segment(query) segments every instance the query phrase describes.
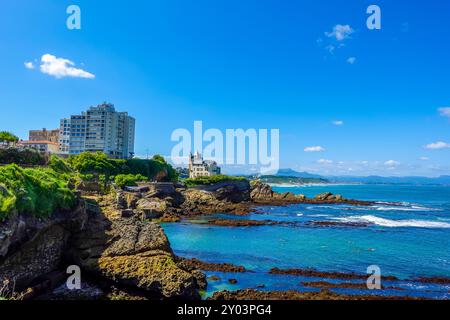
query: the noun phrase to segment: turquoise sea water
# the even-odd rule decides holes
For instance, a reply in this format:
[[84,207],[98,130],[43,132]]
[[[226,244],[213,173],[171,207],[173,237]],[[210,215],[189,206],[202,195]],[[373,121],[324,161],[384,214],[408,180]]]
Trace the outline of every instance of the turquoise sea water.
[[[450,285],[426,284],[410,280],[422,276],[428,277],[437,276],[450,277],[450,186],[340,185],[323,185],[300,187],[275,187],[275,191],[301,193],[311,197],[326,190],[349,198],[378,201],[374,205],[367,207],[344,205],[295,205],[284,207],[263,207],[257,212],[244,217],[225,215],[216,216],[232,219],[270,220],[296,222],[293,226],[280,225],[253,227],[226,227],[210,226],[187,222],[163,225],[176,254],[185,257],[194,257],[211,262],[227,262],[244,266],[254,272],[238,274],[211,272],[206,274],[219,276],[221,281],[209,282],[207,294],[226,289],[233,290],[258,287],[262,290],[285,290],[289,289],[315,291],[311,288],[304,287],[300,282],[325,280],[332,283],[337,280],[271,275],[266,272],[272,267],[287,268],[312,268],[322,271],[354,272],[365,274],[369,265],[378,265],[383,275],[395,275],[403,281],[392,283],[387,282],[382,285],[400,287],[404,290],[365,291],[346,289],[335,289],[336,292],[347,293],[406,295],[439,298],[450,298]],[[312,221],[365,222],[369,227],[321,227],[308,225]],[[231,278],[238,279],[237,284],[232,285],[227,282]]]

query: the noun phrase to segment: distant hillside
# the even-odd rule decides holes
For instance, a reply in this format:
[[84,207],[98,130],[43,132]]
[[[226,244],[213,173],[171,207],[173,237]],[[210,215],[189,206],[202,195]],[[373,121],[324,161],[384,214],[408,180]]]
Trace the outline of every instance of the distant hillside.
[[[298,172],[292,169],[280,169],[276,176],[270,176],[273,181],[275,177],[285,178],[289,180],[293,178],[316,179],[320,183],[323,181],[330,183],[353,183],[376,184],[399,184],[422,185],[450,185],[450,176],[448,175],[433,178],[416,176],[394,177],[370,176],[361,177],[359,176],[323,176],[306,172]],[[298,183],[302,183],[303,181],[300,179]],[[305,183],[317,183],[315,182],[304,182]]]
[[304,178],[316,178],[320,179],[325,178],[321,176],[316,174],[312,174],[307,172],[298,172],[292,169],[280,169],[276,175],[277,176],[291,177]]
[[326,178],[332,182],[339,183],[347,182],[350,183],[381,184],[399,184],[422,185],[450,185],[450,176],[442,176],[434,178],[414,176],[400,177],[392,177],[370,176],[365,177],[345,176],[335,176]]
[[321,178],[305,178],[301,177],[285,176],[281,176],[270,175],[266,176],[262,176],[258,177],[262,182],[272,184],[285,184],[300,185],[316,183],[328,183],[329,181],[325,179]]

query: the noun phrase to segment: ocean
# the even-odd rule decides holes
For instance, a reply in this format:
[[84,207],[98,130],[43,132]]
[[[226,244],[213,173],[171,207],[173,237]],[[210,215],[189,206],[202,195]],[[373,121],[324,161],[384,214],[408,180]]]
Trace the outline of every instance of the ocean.
[[[317,205],[301,204],[282,207],[260,207],[257,212],[244,217],[222,214],[214,215],[219,218],[236,219],[269,220],[296,223],[294,224],[244,227],[220,227],[188,222],[162,224],[176,254],[180,256],[218,263],[225,262],[244,266],[253,272],[236,273],[206,272],[208,276],[217,275],[220,281],[209,281],[205,298],[217,291],[256,288],[260,290],[283,290],[314,291],[319,289],[309,286],[304,282],[323,281],[338,283],[343,280],[268,274],[270,268],[311,268],[324,272],[338,272],[366,274],[368,267],[374,265],[379,267],[383,276],[395,276],[401,281],[383,281],[384,290],[333,288],[334,292],[348,294],[365,294],[411,296],[443,299],[450,298],[450,284],[432,284],[415,281],[418,277],[450,277],[450,186],[370,185],[324,185],[288,187],[274,187],[274,191],[300,193],[310,197],[323,192],[331,192],[352,199],[377,201],[369,207],[348,205]],[[344,223],[331,226],[310,225],[315,221],[328,221]],[[359,227],[345,225],[354,223],[366,225]],[[236,279],[237,283],[229,284],[231,278]]]

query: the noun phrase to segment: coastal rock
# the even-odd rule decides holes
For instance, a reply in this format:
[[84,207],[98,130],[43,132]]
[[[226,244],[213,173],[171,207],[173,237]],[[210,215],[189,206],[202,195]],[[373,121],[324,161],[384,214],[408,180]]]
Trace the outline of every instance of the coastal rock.
[[144,214],[145,218],[154,218],[161,217],[167,209],[167,205],[165,201],[157,198],[147,199],[149,198],[143,198],[139,200],[138,200],[136,204],[136,209],[142,211]]
[[[301,283],[303,286],[315,288],[326,289],[350,289],[365,290],[369,290],[365,281],[353,283],[354,282],[347,282],[335,283],[324,281],[312,281],[310,282],[303,282]],[[391,286],[385,287],[386,286],[381,286],[382,291],[383,290],[397,290],[402,291],[405,289],[398,287]]]
[[280,193],[273,191],[271,186],[262,182],[258,180],[251,181],[251,198],[254,203],[261,204],[267,204],[280,205],[289,204],[300,203],[306,200],[306,197],[303,195],[296,195],[290,192]]
[[[270,269],[269,274],[288,275],[308,277],[313,277],[333,279],[350,280],[367,280],[367,274],[348,273],[338,272],[326,272],[318,271],[314,269],[280,269],[275,267],[275,268]],[[399,280],[394,276],[381,276],[381,279],[387,281],[392,281]]]
[[59,268],[64,253],[67,247],[67,241],[72,234],[82,229],[87,219],[87,215],[82,201],[77,208],[68,212],[58,212],[53,214],[51,218],[41,220],[29,215],[17,215],[5,221],[0,224],[0,246],[1,250],[0,263],[0,282],[6,279],[12,280],[18,290],[24,289],[30,285],[37,279]]
[[195,258],[190,259],[182,258],[178,258],[178,265],[184,269],[189,271],[196,270],[212,271],[227,272],[231,272],[240,273],[248,271],[243,266],[239,266],[227,263],[213,263],[205,262]]
[[251,182],[251,191],[250,195],[252,200],[258,200],[262,199],[264,200],[273,198],[275,193],[274,192],[271,187],[267,184],[265,184],[258,180],[255,180]]
[[352,295],[340,294],[324,289],[318,292],[301,292],[293,290],[285,291],[260,291],[252,289],[244,289],[246,290],[226,291],[217,292],[210,298],[207,300],[220,300],[224,301],[226,300],[230,301],[235,300],[259,300],[257,301],[266,300],[422,300],[422,299],[413,297],[403,296],[394,296],[368,295]]
[[102,204],[102,213],[90,215],[89,219],[84,230],[74,236],[71,242],[71,249],[68,254],[71,260],[75,261],[84,270],[90,274],[120,286],[136,288],[145,292],[147,296],[153,299],[171,298],[200,299],[198,291],[201,277],[197,274],[195,275],[177,266],[174,255],[167,238],[162,229],[158,224],[150,222],[143,222],[136,216],[125,218],[118,217],[110,206]]
[[236,227],[258,226],[270,225],[277,224],[275,221],[265,220],[248,220],[228,219],[210,219],[212,220],[208,220],[207,224],[219,226]]
[[329,199],[333,196],[333,194],[329,192],[326,192],[315,196],[316,201],[317,200],[322,201]]
[[214,275],[207,278],[209,279],[206,280],[213,281],[219,281],[222,279],[219,277]]
[[327,227],[359,227],[361,228],[370,226],[370,224],[369,223],[357,222],[350,222],[332,221],[311,221],[306,224],[312,226]]
[[196,189],[188,189],[183,193],[185,200],[181,207],[183,214],[194,215],[205,214],[209,214],[221,212],[225,212],[239,214],[248,212],[248,205],[245,203],[234,203],[229,201],[225,201],[221,200],[216,197],[216,193],[208,191]]

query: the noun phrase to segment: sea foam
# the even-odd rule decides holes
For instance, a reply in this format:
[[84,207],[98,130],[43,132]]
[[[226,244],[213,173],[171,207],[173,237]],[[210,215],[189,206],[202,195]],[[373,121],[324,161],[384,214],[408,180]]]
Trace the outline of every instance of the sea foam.
[[345,222],[366,222],[385,227],[406,227],[429,228],[450,228],[450,223],[441,222],[425,220],[393,220],[382,218],[376,216],[370,215],[363,216],[352,216],[344,218],[335,218],[338,220]]

